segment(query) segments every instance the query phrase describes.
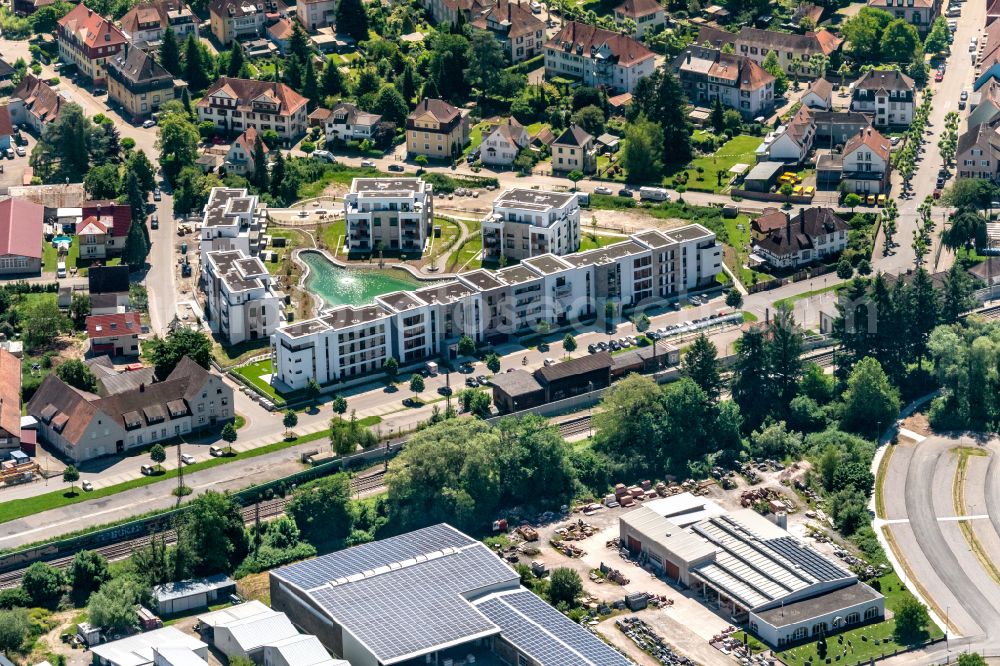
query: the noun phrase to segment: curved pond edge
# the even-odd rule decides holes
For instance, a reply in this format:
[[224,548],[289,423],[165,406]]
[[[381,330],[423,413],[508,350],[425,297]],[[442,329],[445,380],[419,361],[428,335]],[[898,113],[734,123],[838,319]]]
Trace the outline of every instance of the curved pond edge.
[[[404,271],[414,279],[421,282],[439,282],[457,278],[458,274],[452,273],[442,273],[428,274],[420,273],[416,268],[404,263],[393,263],[385,262],[381,267],[376,263],[348,263],[334,257],[327,250],[318,248],[301,248],[293,251],[292,259],[303,271],[298,283],[299,287],[311,295],[317,316],[322,312],[344,306],[331,306],[320,296],[307,287],[306,282],[311,270],[308,264],[300,259],[300,255],[304,253],[311,253],[320,255],[337,268],[346,269],[369,270],[388,270],[395,269]],[[350,307],[365,307],[363,306],[346,306]]]

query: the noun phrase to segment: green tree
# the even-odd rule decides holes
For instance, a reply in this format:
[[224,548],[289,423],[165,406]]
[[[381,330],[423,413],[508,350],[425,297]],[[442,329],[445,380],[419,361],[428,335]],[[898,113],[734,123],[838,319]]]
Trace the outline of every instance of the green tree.
[[84,391],[96,393],[97,389],[97,381],[96,377],[89,367],[82,361],[78,359],[69,359],[59,365],[56,369],[56,375],[62,380],[71,386]]
[[71,321],[62,313],[54,299],[47,299],[30,302],[21,309],[21,328],[25,344],[29,351],[33,351],[45,345],[50,344],[61,334],[72,330]]
[[968,209],[974,210],[987,208],[996,193],[996,187],[988,180],[976,178],[961,178],[955,180],[950,187],[946,189],[942,197],[943,202],[958,209]]
[[166,459],[166,452],[164,448],[161,444],[154,444],[150,450],[150,457],[153,462],[156,463],[156,467],[162,469],[162,465]]
[[634,318],[633,324],[638,332],[644,333],[650,329],[651,323],[650,319],[645,313],[641,313],[639,316]]
[[61,106],[59,115],[55,121],[46,124],[38,142],[32,150],[30,162],[35,174],[44,183],[64,183],[66,178],[70,178],[72,182],[80,182],[83,174],[87,174],[92,161],[99,166],[107,160],[105,130],[86,119],[81,107],[74,103],[66,103]]
[[344,93],[344,78],[337,65],[332,59],[328,59],[325,64],[320,84],[321,93],[325,96],[336,96]]
[[658,182],[662,175],[664,150],[663,131],[660,125],[650,121],[643,116],[626,125],[621,152],[620,163],[625,170],[628,181],[637,183],[648,182]]
[[252,161],[253,159],[253,170],[250,177],[250,183],[256,187],[260,192],[264,192],[268,191],[268,162],[264,144],[258,134],[254,143]]
[[848,193],[844,198],[843,205],[850,208],[853,214],[855,208],[862,203],[861,196],[855,193]]
[[205,89],[213,79],[213,69],[210,55],[200,43],[196,34],[191,32],[186,41],[184,47],[184,77],[193,91],[199,92]]
[[786,407],[795,396],[802,370],[802,363],[801,359],[803,335],[800,327],[795,323],[791,306],[777,307],[768,327],[768,353],[769,375],[773,388],[773,394],[781,407]]
[[198,156],[198,145],[201,138],[197,128],[188,115],[184,112],[182,107],[167,105],[161,113],[158,123],[158,129],[157,148],[160,152],[159,162],[164,172],[171,181],[177,176],[184,167],[193,166]]
[[716,133],[720,133],[725,129],[724,110],[721,101],[721,97],[717,96],[714,101],[709,121]]
[[398,374],[399,368],[399,363],[397,359],[393,357],[388,357],[384,363],[382,369],[386,377],[387,382],[394,383]]
[[892,386],[878,361],[874,358],[868,357],[861,360],[851,373],[847,383],[847,390],[844,395],[844,407],[842,415],[842,427],[847,430],[876,436],[895,419],[900,407],[900,400],[897,392]]
[[982,247],[987,242],[987,219],[971,209],[963,209],[952,217],[950,226],[943,231],[942,241],[947,248],[954,250],[976,246]]
[[413,401],[416,402],[420,393],[424,391],[425,385],[423,377],[418,374],[413,374],[409,381],[409,389],[414,395]]
[[180,57],[180,48],[176,38],[176,35],[172,28],[168,25],[164,32],[163,38],[160,49],[159,60],[163,67],[174,76],[180,76],[182,72]]
[[242,77],[245,61],[243,50],[239,41],[234,40],[233,45],[230,51],[228,64],[226,74],[230,77]]
[[864,61],[877,60],[878,55],[882,53],[882,35],[889,23],[893,21],[893,16],[884,10],[872,7],[863,7],[857,14],[843,23],[842,32],[846,40],[850,53],[859,60]]
[[113,635],[132,631],[139,626],[137,607],[141,604],[149,604],[152,595],[148,587],[133,576],[122,576],[105,582],[98,590],[91,595],[87,606],[88,618],[93,625],[101,627]]
[[203,368],[208,368],[212,358],[212,342],[203,332],[183,327],[179,327],[169,332],[165,338],[155,337],[146,344],[145,353],[156,369],[157,376],[162,380],[167,378],[184,356],[188,357]]
[[576,605],[576,600],[583,592],[582,582],[578,573],[573,569],[566,567],[561,567],[553,570],[551,574],[548,589],[549,601],[554,605],[565,604],[571,607]]
[[374,100],[373,109],[376,113],[382,115],[385,121],[392,122],[399,126],[403,126],[409,112],[409,108],[408,104],[401,93],[397,90],[393,84],[386,83],[382,85]]
[[487,367],[490,372],[495,374],[499,372],[501,367],[501,360],[499,356],[495,353],[491,353],[486,357],[485,362]]
[[119,164],[106,164],[92,167],[84,177],[84,188],[89,196],[94,200],[118,198],[121,185],[121,179],[119,175]]
[[770,49],[762,63],[762,68],[775,78],[774,91],[776,96],[783,96],[787,90],[788,86],[788,81],[787,76],[779,61],[776,51]]
[[726,292],[725,302],[727,306],[736,309],[742,308],[743,303],[743,297],[739,290],[733,287]]
[[[211,491],[207,491],[190,502],[178,529],[178,548],[187,555],[191,575],[201,576],[233,571],[248,553],[248,544],[240,507],[232,495]],[[228,423],[227,428],[232,427],[232,423]]]
[[110,577],[107,560],[103,555],[91,550],[83,550],[76,553],[69,568],[69,580],[73,597],[78,604],[86,603],[91,594],[99,589]]
[[317,546],[338,543],[350,534],[354,523],[354,516],[350,499],[351,495],[349,479],[346,474],[341,473],[307,484],[296,491],[287,507],[286,512],[293,520],[305,540]]
[[24,650],[25,644],[31,631],[31,621],[26,608],[16,608],[8,610],[0,610],[0,649],[9,654],[16,653]]
[[76,495],[75,488],[75,483],[80,479],[80,474],[76,467],[72,465],[68,465],[64,470],[62,475],[63,481],[71,485],[70,496]]
[[760,326],[752,326],[745,331],[735,345],[737,358],[733,368],[733,379],[731,385],[731,396],[739,407],[747,429],[752,430],[764,421],[772,406],[773,388],[769,380],[769,363],[767,341],[764,328]]
[[126,168],[128,172],[134,172],[140,190],[143,194],[144,199],[156,186],[155,169],[143,150],[139,150],[130,153],[126,162]]
[[921,44],[919,35],[915,26],[903,19],[894,19],[885,29],[881,38],[881,51],[883,60],[890,62],[903,63],[910,63],[921,50]]
[[957,662],[958,666],[987,666],[987,663],[985,659],[977,653],[967,652],[959,655]]
[[476,348],[476,344],[474,339],[467,335],[463,335],[459,340],[457,347],[457,352],[459,356],[471,356],[475,354]]
[[63,572],[43,562],[35,562],[26,569],[22,577],[21,586],[31,599],[34,605],[47,608],[54,608],[58,603],[63,593],[65,584]]
[[948,46],[951,40],[951,36],[947,21],[943,16],[938,16],[934,21],[924,43],[924,52],[932,54],[944,51]]
[[348,405],[347,400],[342,396],[337,395],[333,397],[331,401],[331,406],[333,411],[339,415],[343,415],[347,411]]
[[484,391],[473,389],[467,389],[459,392],[457,396],[462,411],[473,415],[479,418],[488,418],[491,414],[491,400],[488,394]]
[[357,41],[363,41],[368,39],[368,20],[364,5],[361,0],[342,0],[338,4],[336,10],[336,24],[339,30],[348,34]]
[[590,134],[597,137],[605,132],[605,115],[603,110],[599,107],[595,105],[582,107],[571,116],[571,122],[578,125]]
[[433,43],[433,47],[430,54],[429,71],[430,77],[440,95],[445,99],[454,101],[463,99],[468,96],[469,86],[465,79],[465,73],[469,66],[469,41],[461,34],[438,33]]
[[904,645],[915,644],[925,639],[930,620],[927,608],[914,597],[908,595],[901,598],[893,610],[895,620],[894,637],[897,642]]
[[286,436],[290,436],[292,430],[298,423],[298,416],[294,409],[287,409],[283,418],[283,424],[286,430]]
[[231,422],[225,424],[220,434],[222,440],[227,443],[227,452],[231,454],[232,448],[232,444],[235,443],[238,437],[238,433],[233,423]]
[[948,324],[957,321],[961,315],[973,308],[975,304],[975,300],[973,296],[974,285],[970,276],[956,263],[950,268],[945,277],[942,294],[941,319]]
[[577,349],[577,342],[575,338],[571,333],[567,333],[562,342],[563,348],[566,352],[570,354]]
[[681,367],[682,374],[690,379],[703,390],[708,399],[713,402],[718,400],[722,386],[722,381],[717,356],[717,349],[715,345],[703,332],[695,339],[690,348],[684,356]]
[[471,33],[469,44],[469,52],[468,67],[465,73],[468,83],[479,90],[484,97],[496,90],[500,75],[506,65],[503,49],[497,39],[489,31],[474,29]]

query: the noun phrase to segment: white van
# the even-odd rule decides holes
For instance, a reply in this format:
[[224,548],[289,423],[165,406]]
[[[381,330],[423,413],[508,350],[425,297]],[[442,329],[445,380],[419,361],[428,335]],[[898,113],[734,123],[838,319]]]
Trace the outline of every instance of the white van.
[[663,201],[670,201],[670,195],[667,189],[658,187],[652,187],[644,186],[639,189],[640,200]]
[[216,457],[220,457],[224,455],[224,451],[222,447],[216,446],[210,446],[209,452],[211,456]]
[[57,264],[57,278],[65,278],[67,275],[66,265],[65,261],[59,261]]

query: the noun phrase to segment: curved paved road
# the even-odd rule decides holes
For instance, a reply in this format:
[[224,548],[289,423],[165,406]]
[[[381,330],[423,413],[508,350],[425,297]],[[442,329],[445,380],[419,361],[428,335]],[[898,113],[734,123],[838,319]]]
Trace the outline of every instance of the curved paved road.
[[[917,443],[901,440],[894,450],[886,471],[883,491],[886,513],[877,522],[889,530],[896,545],[895,556],[905,561],[909,572],[916,580],[906,580],[910,588],[919,587],[940,616],[946,612],[952,628],[950,645],[940,644],[920,653],[897,658],[902,663],[940,663],[957,650],[974,650],[990,654],[1000,654],[1000,587],[973,553],[957,519],[953,493],[958,458],[953,449],[970,443],[942,437],[933,437]],[[993,441],[984,447],[990,457],[970,456],[964,491],[965,506],[961,512],[975,531],[982,544],[993,543],[1000,535],[1000,447]],[[975,514],[966,507],[986,508],[987,514]],[[988,556],[1000,562],[1000,553],[987,549]]]

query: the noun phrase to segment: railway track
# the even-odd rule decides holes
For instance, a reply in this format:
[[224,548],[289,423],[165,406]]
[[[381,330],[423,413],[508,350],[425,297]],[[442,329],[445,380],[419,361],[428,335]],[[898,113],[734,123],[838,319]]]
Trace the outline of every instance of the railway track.
[[[131,556],[134,552],[147,546],[152,539],[162,539],[168,545],[174,544],[177,539],[176,530],[170,529],[159,533],[94,548],[93,550],[103,556],[109,561],[121,560]],[[283,515],[291,497],[284,497],[265,501],[241,509],[241,515],[246,525],[254,524],[258,514],[261,520],[271,519]],[[384,487],[384,469],[380,468],[351,478],[350,483],[352,494],[369,493]],[[0,589],[12,588],[20,584],[25,568],[0,574]],[[60,569],[67,569],[75,557],[71,555],[47,561],[47,565]]]
[[834,351],[830,351],[803,359],[805,361],[815,363],[822,367],[831,367],[834,363]]
[[994,307],[987,308],[974,313],[986,319],[993,320],[1000,319],[1000,306],[992,306]]
[[562,437],[566,437],[576,435],[590,431],[591,425],[591,416],[585,416],[558,424],[559,430]]

